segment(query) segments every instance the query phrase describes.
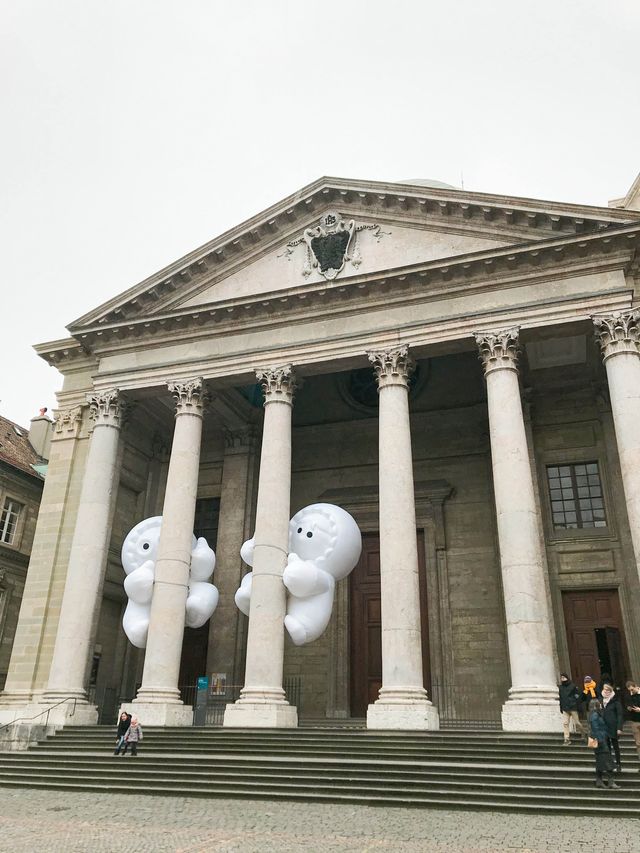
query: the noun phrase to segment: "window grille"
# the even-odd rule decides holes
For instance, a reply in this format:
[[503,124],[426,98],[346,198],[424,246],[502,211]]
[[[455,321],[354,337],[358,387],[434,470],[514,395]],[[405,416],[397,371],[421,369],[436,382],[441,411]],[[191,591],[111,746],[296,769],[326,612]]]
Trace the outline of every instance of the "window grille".
[[0,541],[7,544],[13,544],[15,536],[18,520],[24,506],[11,499],[7,498],[4,505],[0,519]]
[[595,462],[546,467],[547,473],[554,529],[589,528],[602,528],[607,526],[601,483],[598,466]]

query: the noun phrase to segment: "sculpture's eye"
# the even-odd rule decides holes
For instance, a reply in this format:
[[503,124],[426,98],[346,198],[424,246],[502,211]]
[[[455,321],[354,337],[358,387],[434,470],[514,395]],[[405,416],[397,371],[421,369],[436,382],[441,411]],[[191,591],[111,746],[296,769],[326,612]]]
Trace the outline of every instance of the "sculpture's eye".
[[142,547],[143,547],[143,550],[147,551],[150,547],[150,544],[147,542],[145,542]]
[[306,533],[307,538],[311,538],[313,537],[313,533],[310,531]]
[[297,530],[298,533],[301,533],[302,531],[302,527],[299,527]]

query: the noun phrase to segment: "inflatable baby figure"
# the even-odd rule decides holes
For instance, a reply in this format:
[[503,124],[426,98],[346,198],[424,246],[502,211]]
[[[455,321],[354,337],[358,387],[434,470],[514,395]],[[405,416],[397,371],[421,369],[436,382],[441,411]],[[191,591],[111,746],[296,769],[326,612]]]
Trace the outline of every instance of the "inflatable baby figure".
[[[162,522],[162,517],[152,517],[142,521],[131,530],[124,541],[121,554],[122,564],[126,574],[124,587],[129,599],[123,619],[123,628],[131,643],[138,648],[145,648],[147,638],[155,572],[155,566]],[[215,610],[219,596],[217,588],[208,581],[215,567],[215,554],[203,537],[196,539],[193,535],[192,545],[188,595],[186,603],[185,624],[189,627],[196,628],[205,624]]]
[[[331,615],[336,581],[348,576],[358,562],[362,546],[361,533],[355,521],[349,513],[335,505],[319,503],[307,506],[294,515],[289,524],[289,550],[288,561],[283,574],[283,582],[288,592],[287,609],[284,624],[295,645],[303,645],[320,637],[328,625]],[[245,615],[249,615],[252,573],[244,576],[235,596],[236,605]],[[253,565],[254,538],[244,543],[241,550],[242,559],[249,565]]]

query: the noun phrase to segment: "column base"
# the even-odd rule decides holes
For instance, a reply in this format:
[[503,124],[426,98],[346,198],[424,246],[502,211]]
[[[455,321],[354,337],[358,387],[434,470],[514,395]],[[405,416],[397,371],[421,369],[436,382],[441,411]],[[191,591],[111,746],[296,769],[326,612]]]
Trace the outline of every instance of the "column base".
[[297,708],[284,702],[272,703],[253,703],[240,701],[236,703],[226,705],[223,723],[223,727],[248,728],[296,728],[298,724]]
[[147,726],[174,727],[189,727],[193,725],[193,709],[181,703],[145,702],[137,699],[132,702],[125,703],[120,707],[119,714],[125,712],[137,717],[142,727]]
[[428,700],[409,702],[383,702],[379,701],[368,706],[367,715],[367,729],[390,730],[439,730],[439,716],[437,708]]
[[549,698],[546,690],[546,694],[536,697],[509,698],[502,708],[502,727],[504,731],[516,732],[559,733],[563,731],[562,719],[557,698]]
[[77,701],[74,708],[74,702],[68,702],[52,707],[50,702],[41,701],[37,703],[33,702],[22,706],[13,705],[0,708],[0,726],[20,719],[22,725],[42,728],[45,727],[54,730],[68,726],[84,726],[97,724],[99,715],[97,707],[86,702]]
[[6,708],[7,705],[13,707],[16,706],[23,707],[32,703],[34,699],[32,691],[28,690],[15,690],[17,691],[5,692],[0,693],[0,715]]

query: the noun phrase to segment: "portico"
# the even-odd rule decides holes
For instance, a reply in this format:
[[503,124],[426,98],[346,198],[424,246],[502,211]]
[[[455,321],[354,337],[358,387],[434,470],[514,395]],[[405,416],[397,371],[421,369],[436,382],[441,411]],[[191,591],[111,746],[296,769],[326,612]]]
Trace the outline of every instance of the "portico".
[[[500,715],[505,731],[561,731],[555,688],[559,665],[567,669],[573,652],[563,610],[563,593],[578,590],[617,589],[626,637],[620,665],[636,673],[640,652],[636,624],[627,617],[640,596],[640,451],[637,438],[640,347],[632,265],[640,235],[640,222],[627,212],[396,185],[368,185],[324,179],[69,326],[72,338],[38,348],[65,376],[43,506],[51,507],[39,524],[9,676],[0,701],[0,723],[75,698],[77,716],[59,710],[60,725],[98,719],[91,687],[109,688],[148,724],[191,725],[191,710],[181,699],[181,660],[191,538],[199,500],[219,501],[216,582],[221,596],[203,647],[205,671],[243,689],[227,703],[225,726],[297,726],[298,717],[349,717],[353,631],[349,581],[340,582],[330,628],[316,643],[298,649],[286,641],[283,626],[289,517],[305,504],[325,500],[345,506],[365,532],[379,536],[379,565],[371,563],[368,622],[372,686],[366,725],[378,729],[434,729],[474,701]],[[117,625],[124,600],[118,558],[123,537],[136,522],[155,513],[164,515],[146,651],[126,650]],[[348,259],[324,275],[299,236],[333,207],[352,230]],[[551,469],[595,463],[603,492],[583,497],[574,471],[577,508],[574,522],[568,496],[551,494]],[[239,546],[255,532],[256,545],[250,618],[238,614],[232,599],[243,573]],[[296,709],[286,698],[286,679],[298,678],[303,694]],[[590,527],[589,515],[603,511],[605,523]],[[621,475],[625,497],[614,485]]]

